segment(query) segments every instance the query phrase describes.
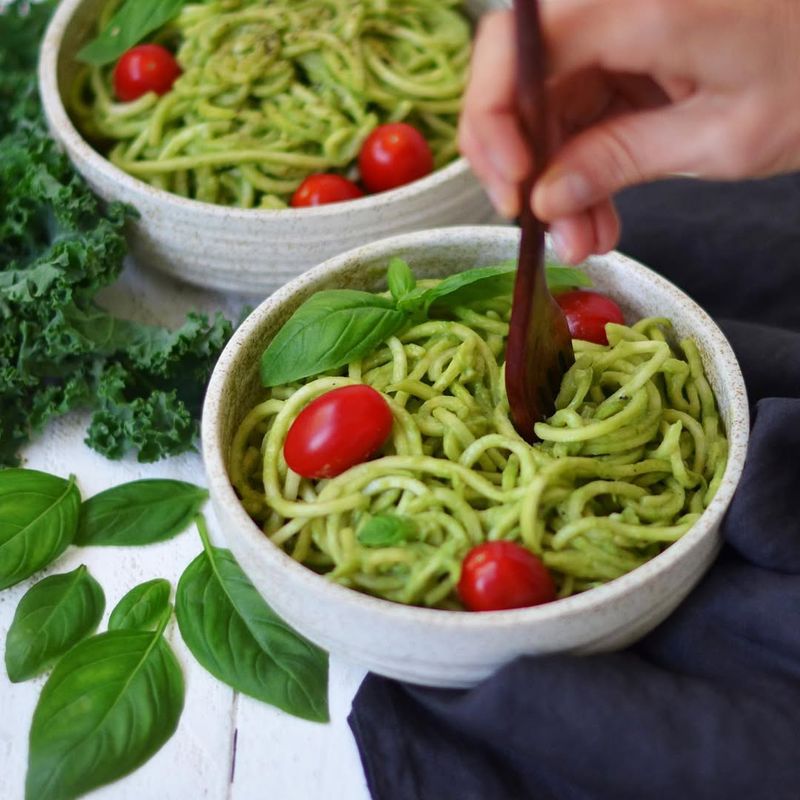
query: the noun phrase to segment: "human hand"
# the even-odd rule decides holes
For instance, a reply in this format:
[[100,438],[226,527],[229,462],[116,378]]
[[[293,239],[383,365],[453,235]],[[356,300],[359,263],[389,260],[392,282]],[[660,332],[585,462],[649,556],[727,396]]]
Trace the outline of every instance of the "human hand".
[[[557,251],[569,263],[615,247],[619,237],[619,224],[611,197],[626,186],[677,174],[723,179],[767,176],[800,168],[800,106],[797,87],[800,74],[800,2],[787,0],[541,0],[541,15],[549,62],[548,98],[555,155],[534,187],[530,201],[537,216],[549,224]],[[459,145],[500,213],[511,218],[519,212],[519,184],[532,167],[514,109],[514,41],[512,12],[496,12],[485,16],[479,27],[459,131]]]

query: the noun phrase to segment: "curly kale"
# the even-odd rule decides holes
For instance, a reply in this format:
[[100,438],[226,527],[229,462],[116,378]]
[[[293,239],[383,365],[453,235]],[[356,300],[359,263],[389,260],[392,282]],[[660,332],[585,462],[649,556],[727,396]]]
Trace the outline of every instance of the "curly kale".
[[16,464],[20,447],[51,420],[79,407],[93,410],[86,443],[111,459],[136,450],[140,461],[151,461],[194,448],[202,396],[211,369],[232,328],[219,313],[213,320],[192,313],[178,331],[116,318],[104,311],[95,300],[98,291],[118,279],[125,254],[124,223],[133,210],[115,203],[104,207],[47,136],[35,87],[36,51],[53,2],[31,5],[16,1],[0,15],[0,465]]

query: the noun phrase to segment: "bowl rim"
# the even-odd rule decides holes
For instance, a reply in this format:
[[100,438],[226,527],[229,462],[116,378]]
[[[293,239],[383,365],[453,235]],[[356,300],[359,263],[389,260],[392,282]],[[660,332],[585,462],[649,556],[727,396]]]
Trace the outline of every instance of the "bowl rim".
[[47,27],[42,43],[37,68],[39,91],[45,116],[53,136],[67,151],[69,155],[101,174],[132,200],[143,199],[169,204],[188,213],[200,213],[223,219],[264,220],[302,219],[307,220],[323,219],[343,213],[369,212],[390,207],[435,189],[440,185],[469,173],[469,165],[462,156],[424,177],[404,186],[342,202],[310,207],[277,209],[242,208],[211,203],[181,196],[163,189],[159,189],[125,172],[93,148],[77,129],[66,109],[59,89],[58,65],[65,33],[77,10],[87,0],[61,0]]
[[612,604],[666,572],[704,539],[722,519],[742,475],[749,436],[749,408],[743,376],[731,346],[712,318],[691,298],[661,275],[620,253],[590,257],[586,263],[600,265],[614,260],[661,288],[679,293],[688,313],[719,340],[720,347],[716,354],[725,366],[723,379],[730,391],[729,459],[715,497],[692,527],[683,536],[645,564],[601,586],[539,606],[477,613],[406,605],[370,595],[332,582],[298,562],[268,539],[244,509],[229,480],[222,448],[217,446],[224,417],[224,388],[242,345],[254,335],[266,316],[292,298],[297,290],[326,280],[343,268],[363,260],[387,255],[394,249],[410,255],[434,241],[466,245],[501,240],[510,243],[518,241],[519,229],[499,226],[456,226],[396,235],[358,247],[327,260],[282,287],[256,307],[235,332],[219,358],[208,385],[201,421],[201,448],[212,502],[223,505],[235,524],[224,532],[227,539],[239,537],[266,544],[262,554],[271,569],[281,569],[297,591],[307,588],[310,595],[323,596],[343,606],[382,615],[389,622],[434,624],[440,629],[467,629],[475,631],[488,627],[528,625],[586,613]]

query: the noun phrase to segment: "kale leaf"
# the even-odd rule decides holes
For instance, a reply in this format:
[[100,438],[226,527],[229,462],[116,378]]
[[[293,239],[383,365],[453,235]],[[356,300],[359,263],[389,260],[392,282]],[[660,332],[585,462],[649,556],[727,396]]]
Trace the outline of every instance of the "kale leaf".
[[52,419],[78,408],[94,411],[85,442],[111,459],[136,450],[140,461],[151,461],[194,448],[202,397],[210,370],[231,332],[231,324],[219,314],[211,320],[194,312],[177,331],[113,317],[95,301],[98,291],[118,279],[126,251],[123,228],[133,209],[119,204],[103,205],[47,136],[36,89],[35,74],[38,43],[55,2],[29,4],[15,0],[0,15],[0,466],[17,464],[19,448]]

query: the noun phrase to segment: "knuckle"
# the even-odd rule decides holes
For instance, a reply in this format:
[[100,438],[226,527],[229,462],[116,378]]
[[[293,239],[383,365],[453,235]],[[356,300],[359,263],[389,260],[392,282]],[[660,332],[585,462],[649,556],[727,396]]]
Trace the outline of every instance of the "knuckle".
[[725,123],[718,126],[717,130],[716,143],[711,142],[711,152],[716,154],[719,176],[727,179],[737,179],[746,175],[760,172],[768,161],[767,148],[771,127],[768,123],[769,118],[755,103],[744,107],[733,114]]
[[595,160],[597,172],[601,173],[598,177],[603,184],[615,190],[640,181],[646,179],[646,171],[638,154],[637,149],[624,130],[619,127],[608,126],[598,130],[597,150],[598,156]]

